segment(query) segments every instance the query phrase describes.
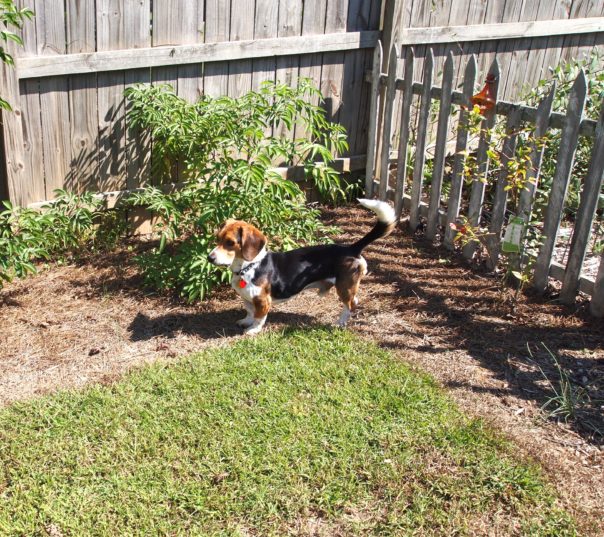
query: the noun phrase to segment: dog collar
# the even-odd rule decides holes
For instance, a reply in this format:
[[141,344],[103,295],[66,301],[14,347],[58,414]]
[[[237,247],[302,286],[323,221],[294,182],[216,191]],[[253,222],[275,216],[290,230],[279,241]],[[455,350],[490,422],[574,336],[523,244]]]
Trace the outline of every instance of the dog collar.
[[261,262],[253,262],[248,265],[247,265],[240,270],[238,271],[232,271],[233,274],[241,277],[246,273],[253,268],[255,268]]

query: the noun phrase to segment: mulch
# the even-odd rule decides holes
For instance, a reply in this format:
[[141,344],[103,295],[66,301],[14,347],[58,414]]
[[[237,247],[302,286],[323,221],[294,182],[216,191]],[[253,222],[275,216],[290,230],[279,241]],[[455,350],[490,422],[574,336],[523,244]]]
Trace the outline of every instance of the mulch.
[[[360,304],[349,328],[389,349],[417,369],[431,373],[469,415],[480,417],[514,441],[525,455],[539,461],[558,490],[565,507],[575,514],[585,534],[604,534],[604,364],[604,321],[590,317],[585,299],[570,309],[557,303],[555,290],[545,297],[515,292],[501,285],[501,279],[466,263],[400,228],[392,236],[369,247],[364,253],[370,270],[361,287]],[[92,256],[84,262],[46,268],[34,277],[11,283],[0,291],[0,406],[59,390],[114,381],[126,372],[149,362],[174,360],[179,356],[213,346],[223,345],[242,335],[234,322],[244,314],[239,301],[229,288],[220,289],[205,303],[189,305],[172,297],[159,296],[145,289],[132,257],[135,250],[149,246],[136,244],[113,253]],[[310,292],[275,308],[269,315],[267,329],[277,330],[287,326],[311,326],[333,324],[341,310],[334,294],[322,298]],[[551,355],[555,356],[580,397],[576,415],[566,421],[549,416],[542,408],[554,392],[547,378],[558,388],[559,372]],[[343,229],[342,240],[349,241],[365,233],[374,221],[366,211],[353,207],[325,211],[324,220]]]

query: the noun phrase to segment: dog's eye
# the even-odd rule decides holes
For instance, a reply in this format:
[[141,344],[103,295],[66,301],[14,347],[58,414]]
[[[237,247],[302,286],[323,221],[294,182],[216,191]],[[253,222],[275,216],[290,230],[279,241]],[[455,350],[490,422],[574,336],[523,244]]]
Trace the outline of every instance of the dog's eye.
[[234,241],[230,239],[228,239],[224,241],[224,245],[226,248],[230,248],[234,246]]

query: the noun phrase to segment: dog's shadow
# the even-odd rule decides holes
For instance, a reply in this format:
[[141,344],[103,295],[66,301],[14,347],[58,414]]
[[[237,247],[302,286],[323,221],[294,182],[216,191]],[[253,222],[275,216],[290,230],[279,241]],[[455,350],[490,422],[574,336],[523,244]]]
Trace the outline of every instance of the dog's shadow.
[[[235,308],[230,310],[193,313],[177,313],[161,315],[153,318],[139,312],[128,327],[130,334],[130,340],[134,342],[149,340],[158,337],[173,338],[180,334],[198,337],[202,339],[214,339],[237,336],[243,334],[243,329],[235,324],[244,314],[244,310]],[[267,324],[288,325],[295,327],[314,327],[320,324],[313,316],[288,312],[276,312],[270,312]]]

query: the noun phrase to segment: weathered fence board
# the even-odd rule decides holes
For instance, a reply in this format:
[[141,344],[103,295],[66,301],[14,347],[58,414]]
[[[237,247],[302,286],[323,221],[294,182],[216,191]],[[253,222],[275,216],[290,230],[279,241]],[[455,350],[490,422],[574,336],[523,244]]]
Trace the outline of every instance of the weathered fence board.
[[380,81],[382,58],[383,53],[380,41],[375,48],[373,58],[369,117],[368,140],[366,171],[366,192],[370,198],[373,194],[373,185],[377,146],[377,139],[378,117],[380,90]]
[[[69,125],[68,80],[64,77],[48,77],[40,81],[40,104],[42,135],[42,142],[47,200],[53,197],[53,190],[64,187],[64,179],[70,171],[71,152],[70,131],[64,127]],[[62,0],[48,0],[35,2],[36,13],[43,13],[42,17],[36,19],[36,27],[38,43],[38,50],[41,56],[48,55],[64,54],[66,41],[65,28],[63,16],[64,4]]]
[[550,266],[563,211],[563,206],[567,191],[579,134],[579,127],[582,117],[587,94],[587,84],[584,72],[581,71],[574,84],[570,94],[567,115],[567,120],[562,132],[555,173],[553,179],[542,232],[544,239],[544,243],[540,250],[535,266],[533,285],[539,291],[544,291],[547,286]]
[[[21,194],[25,199],[46,199],[46,190],[44,181],[35,180],[44,176],[44,162],[38,153],[42,132],[39,87],[39,80],[25,80],[20,83],[21,98],[23,102],[22,110],[23,134],[23,156],[24,172],[20,182]],[[35,25],[27,24],[23,30],[24,49],[27,54],[37,54],[37,38]],[[18,101],[18,94],[10,99],[14,106]],[[10,121],[13,114],[5,113],[4,119]],[[20,8],[27,7],[24,0],[18,4]],[[5,148],[8,155],[9,148]],[[6,86],[2,85],[3,91]]]
[[423,76],[423,90],[421,94],[417,132],[417,138],[413,174],[413,179],[411,195],[411,205],[409,225],[411,229],[415,229],[419,223],[419,206],[422,192],[427,134],[427,130],[431,100],[430,92],[432,84],[434,59],[431,48],[427,55],[424,63]]
[[433,240],[436,236],[438,221],[438,213],[440,206],[441,189],[444,172],[446,147],[447,143],[447,136],[449,128],[449,120],[451,109],[454,66],[452,53],[450,50],[444,65],[442,80],[442,90],[439,108],[438,128],[436,138],[436,146],[434,158],[433,172],[431,180],[430,193],[430,199],[427,219],[426,236],[429,240]]
[[399,217],[403,207],[403,199],[405,188],[408,162],[409,130],[409,124],[411,113],[411,106],[413,99],[413,95],[412,88],[413,84],[414,62],[414,53],[412,48],[407,48],[406,53],[404,72],[404,79],[402,91],[403,95],[401,102],[399,141],[395,195],[395,214]]
[[[209,43],[217,43],[229,40],[230,24],[230,2],[224,2],[221,0],[205,0],[206,11],[205,16],[205,41]],[[214,97],[226,95],[228,91],[228,64],[219,62],[213,62],[204,65],[204,79],[203,81],[205,94]]]
[[592,151],[592,155],[588,171],[580,197],[581,201],[575,219],[569,255],[560,298],[563,303],[569,304],[574,303],[579,284],[579,279],[591,232],[593,222],[604,180],[604,103],[601,109],[600,118]]
[[[489,165],[488,149],[496,119],[496,110],[494,106],[492,109],[487,111],[481,126],[481,133],[476,158],[476,169],[472,184],[467,219],[471,226],[475,226],[479,225],[482,209]],[[487,75],[487,80],[493,76],[493,81],[491,85],[493,97],[496,103],[498,92],[499,76],[500,74],[498,61],[495,59],[492,64]],[[463,254],[466,259],[471,259],[475,252],[477,246],[475,242],[470,242],[463,247]]]
[[[459,118],[457,130],[455,151],[447,213],[444,242],[445,247],[451,250],[454,248],[454,242],[455,232],[450,226],[456,222],[459,215],[463,183],[463,171],[465,159],[465,152],[467,148],[469,135],[468,130],[468,120],[469,112],[462,107],[459,112]],[[464,76],[463,91],[463,102],[466,108],[470,106],[470,99],[473,93],[477,66],[475,57],[473,54],[467,63]]]
[[[586,18],[525,22],[497,23],[458,26],[409,28],[402,30],[399,38],[402,45],[413,45],[478,41],[538,37],[545,35],[551,36],[599,32],[604,31],[604,17],[590,17]],[[500,2],[501,6],[505,5],[504,1]]]
[[520,106],[515,106],[509,113],[506,126],[506,138],[503,145],[501,159],[501,167],[496,186],[494,202],[491,215],[491,221],[489,227],[490,234],[487,238],[486,242],[489,253],[489,258],[487,261],[487,267],[492,270],[497,266],[500,252],[501,242],[501,235],[505,218],[505,213],[507,205],[507,187],[509,183],[508,178],[508,164],[515,156],[517,141],[517,130],[521,123],[521,110]]
[[[391,137],[393,109],[395,100],[396,86],[396,77],[389,77],[388,79],[385,99],[384,114],[382,137],[383,142],[381,147],[380,168],[380,179],[379,198],[384,201],[387,195],[389,178],[390,141]],[[396,73],[396,68],[398,60],[398,52],[394,44],[390,52],[389,71]]]
[[[98,73],[98,92],[97,96],[98,110],[99,144],[99,157],[98,190],[109,191],[125,189],[126,185],[125,176],[125,123],[123,90],[124,92],[124,71]],[[106,51],[123,48],[126,22],[118,0],[97,0],[97,50]]]

